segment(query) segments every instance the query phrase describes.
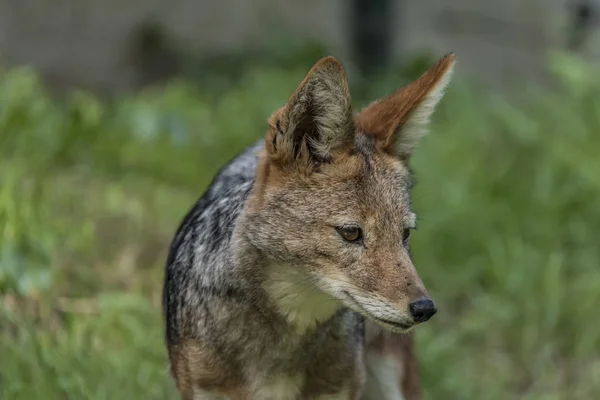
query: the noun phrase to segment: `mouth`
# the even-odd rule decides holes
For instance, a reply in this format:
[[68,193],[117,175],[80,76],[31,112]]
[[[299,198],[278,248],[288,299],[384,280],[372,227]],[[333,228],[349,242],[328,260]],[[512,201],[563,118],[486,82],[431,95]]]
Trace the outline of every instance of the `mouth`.
[[382,326],[397,332],[405,332],[411,329],[415,325],[396,321],[392,321],[390,320],[377,317],[368,312],[348,291],[342,291],[346,296],[358,310],[357,311],[361,314],[370,319],[378,323]]

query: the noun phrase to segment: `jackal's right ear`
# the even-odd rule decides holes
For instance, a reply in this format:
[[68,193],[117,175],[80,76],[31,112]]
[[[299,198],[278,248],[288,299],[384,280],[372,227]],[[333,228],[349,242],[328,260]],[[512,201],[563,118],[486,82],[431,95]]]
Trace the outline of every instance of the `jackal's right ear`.
[[353,119],[351,101],[345,70],[341,63],[332,57],[325,57],[316,63],[290,98],[286,105],[274,113],[269,120],[270,127],[266,139],[266,146],[270,159],[275,162],[282,164],[301,162],[308,166],[330,161],[336,152],[352,148],[354,138]]

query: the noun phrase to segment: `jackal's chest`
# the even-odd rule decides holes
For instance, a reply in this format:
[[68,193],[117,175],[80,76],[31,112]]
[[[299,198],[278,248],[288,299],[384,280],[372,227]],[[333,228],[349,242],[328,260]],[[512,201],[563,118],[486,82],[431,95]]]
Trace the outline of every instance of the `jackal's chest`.
[[351,385],[332,391],[332,389],[315,391],[314,393],[306,391],[302,384],[303,379],[298,376],[276,376],[270,378],[252,391],[256,399],[298,400],[302,399],[311,400],[354,400],[356,396],[353,392]]
[[[249,381],[257,382],[257,393],[265,394],[256,398],[272,399],[342,400],[357,399],[364,385],[366,376],[364,358],[364,348],[361,338],[353,334],[332,335],[324,334],[308,338],[293,351],[273,352],[279,355],[278,359],[269,367]],[[289,357],[281,357],[285,353]]]
[[328,368],[320,368],[317,376],[317,371],[299,371],[295,373],[277,374],[259,377],[255,380],[251,391],[257,399],[298,400],[353,400],[358,399],[365,381],[365,372],[360,362],[355,365],[339,365]]
[[362,358],[356,360],[350,365],[331,365],[327,368],[321,365],[317,372],[310,375],[306,379],[301,398],[324,400],[358,399],[358,397],[362,391],[366,377],[365,367]]

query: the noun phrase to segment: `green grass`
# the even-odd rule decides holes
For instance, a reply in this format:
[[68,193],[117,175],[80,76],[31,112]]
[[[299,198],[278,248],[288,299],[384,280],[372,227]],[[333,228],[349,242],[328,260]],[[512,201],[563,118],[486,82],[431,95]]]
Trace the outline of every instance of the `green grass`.
[[[223,163],[264,133],[266,117],[286,100],[306,70],[262,66],[246,70],[224,93],[199,91],[186,81],[176,81],[163,90],[150,90],[107,103],[80,91],[58,100],[48,94],[30,69],[17,69],[0,72],[0,399],[154,399],[177,398],[168,374],[162,337],[160,302],[163,264],[169,242],[178,222]],[[560,83],[553,91],[529,94],[516,103],[466,86],[454,85],[437,113],[433,128],[413,162],[418,181],[413,200],[421,223],[413,238],[415,264],[441,310],[432,321],[419,328],[417,340],[423,383],[427,399],[588,399],[600,397],[600,248],[597,243],[600,230],[600,90],[594,70],[573,60],[558,58],[552,64]],[[356,93],[379,96],[400,85],[401,80],[387,77]],[[358,97],[357,106],[373,99]]]

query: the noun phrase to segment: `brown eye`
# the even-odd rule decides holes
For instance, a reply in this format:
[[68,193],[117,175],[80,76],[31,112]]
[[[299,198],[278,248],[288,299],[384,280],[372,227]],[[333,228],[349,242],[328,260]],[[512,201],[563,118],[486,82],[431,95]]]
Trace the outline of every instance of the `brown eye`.
[[362,238],[362,231],[359,227],[353,226],[344,226],[346,227],[342,227],[336,228],[336,229],[341,236],[347,241],[350,242],[357,242],[361,240]]

